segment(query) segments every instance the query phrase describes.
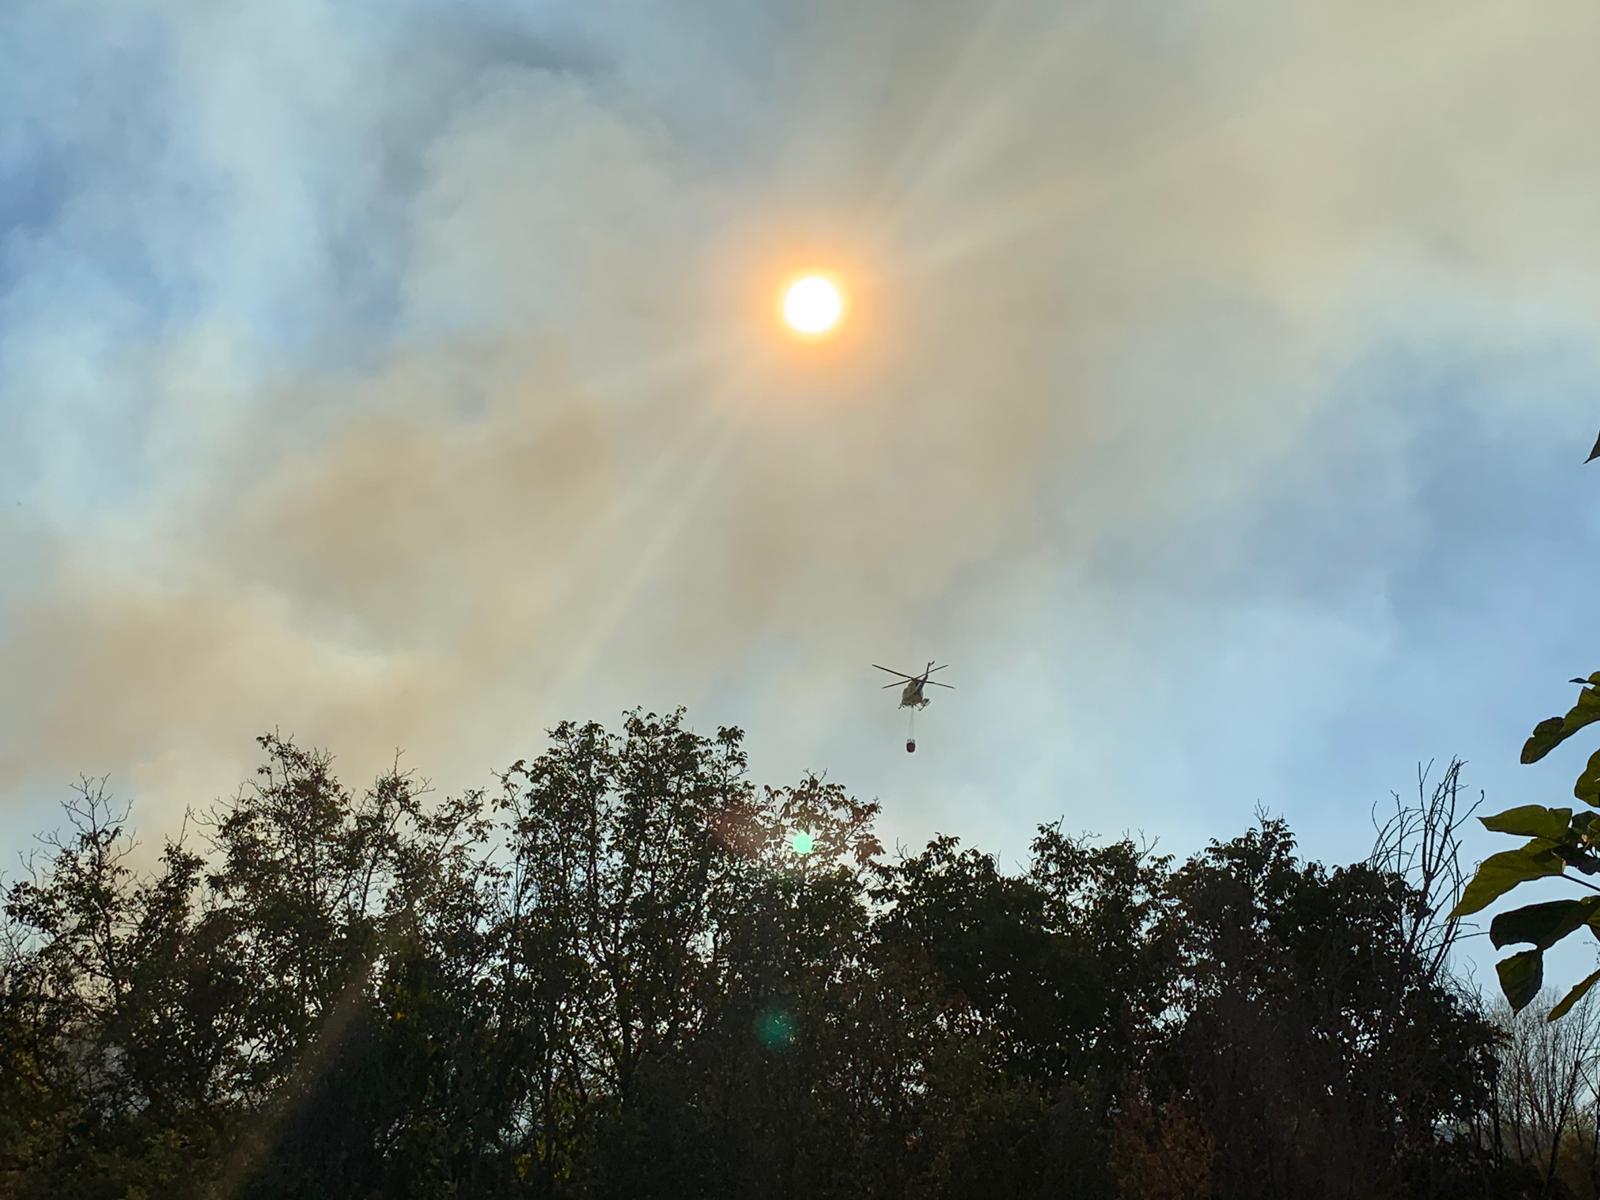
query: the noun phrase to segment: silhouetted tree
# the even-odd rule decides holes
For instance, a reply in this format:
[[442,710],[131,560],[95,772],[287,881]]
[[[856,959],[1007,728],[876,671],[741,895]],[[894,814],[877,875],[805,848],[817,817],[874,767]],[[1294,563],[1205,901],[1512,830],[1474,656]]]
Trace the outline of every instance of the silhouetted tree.
[[752,783],[739,730],[697,735],[678,714],[634,713],[616,730],[564,722],[538,756],[512,765],[493,790],[440,799],[397,768],[357,795],[338,782],[330,756],[268,735],[258,776],[135,871],[124,812],[91,782],[68,803],[68,830],[7,893],[0,939],[0,1195],[26,1197],[737,1197],[1189,1197],[1541,1195],[1589,1177],[1579,1141],[1595,1127],[1583,1087],[1530,1159],[1516,1148],[1535,1126],[1511,1098],[1527,1094],[1516,1048],[1449,974],[1455,788],[1405,809],[1370,861],[1332,870],[1297,859],[1288,827],[1270,819],[1181,863],[1125,840],[1103,843],[1042,826],[1020,870],[942,835],[915,854],[886,857],[872,828],[878,809],[821,777],[776,789]]

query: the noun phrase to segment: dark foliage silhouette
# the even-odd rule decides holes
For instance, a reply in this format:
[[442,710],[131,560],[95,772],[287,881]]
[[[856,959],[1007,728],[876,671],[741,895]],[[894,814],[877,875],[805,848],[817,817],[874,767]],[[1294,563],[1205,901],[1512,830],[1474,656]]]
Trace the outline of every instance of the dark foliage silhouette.
[[1045,825],[1017,870],[943,835],[914,855],[887,855],[872,830],[878,809],[821,777],[774,789],[750,781],[740,730],[695,734],[679,714],[630,714],[620,731],[563,723],[540,756],[514,764],[492,789],[443,800],[397,769],[356,795],[339,783],[329,756],[268,735],[257,779],[136,870],[126,815],[91,781],[66,808],[70,828],[8,892],[0,951],[0,1195],[19,1197],[1142,1197],[1550,1196],[1581,1187],[1588,1158],[1563,1148],[1593,1127],[1571,1104],[1538,1130],[1525,1068],[1509,1104],[1502,1029],[1450,975],[1451,903],[1454,803],[1403,807],[1370,861],[1332,869],[1298,859],[1288,826],[1271,818],[1180,863],[1129,840],[1094,841]]

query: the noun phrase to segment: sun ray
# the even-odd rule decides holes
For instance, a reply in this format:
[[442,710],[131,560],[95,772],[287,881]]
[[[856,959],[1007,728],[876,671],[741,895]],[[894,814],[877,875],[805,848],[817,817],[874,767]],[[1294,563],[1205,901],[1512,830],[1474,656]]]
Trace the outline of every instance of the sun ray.
[[616,630],[620,627],[652,573],[658,569],[667,552],[688,525],[689,518],[731,454],[743,431],[743,422],[730,410],[697,465],[684,477],[678,477],[675,501],[666,507],[642,546],[636,547],[626,573],[610,589],[605,604],[596,609],[585,635],[577,639],[573,650],[553,672],[552,686],[558,693],[589,672]]
[[1080,20],[1061,19],[1046,35],[1033,40],[1020,62],[1011,61],[1003,77],[990,70],[981,56],[1000,35],[1001,13],[991,9],[983,26],[968,42],[926,107],[922,119],[885,176],[886,186],[872,206],[870,220],[881,236],[891,239],[909,218],[920,198],[937,193],[964,172],[971,173],[996,142],[995,132],[1014,122],[1032,94],[1052,79],[1061,61],[1062,43],[1075,33]]

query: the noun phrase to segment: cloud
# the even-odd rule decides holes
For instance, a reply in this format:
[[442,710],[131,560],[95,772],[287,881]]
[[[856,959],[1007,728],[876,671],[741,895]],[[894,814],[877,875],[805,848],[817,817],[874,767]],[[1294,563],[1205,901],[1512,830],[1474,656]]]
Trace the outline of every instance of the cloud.
[[[28,682],[7,696],[0,785],[20,795],[76,769],[119,771],[174,805],[232,784],[259,728],[279,723],[365,764],[401,747],[453,786],[476,780],[556,717],[685,700],[751,726],[781,769],[831,765],[869,787],[899,785],[870,752],[885,719],[854,674],[866,659],[960,658],[968,682],[942,771],[915,783],[927,813],[956,815],[985,787],[1019,789],[990,819],[1012,831],[1053,815],[1037,781],[1057,776],[1146,799],[1151,823],[1186,820],[1170,781],[1215,773],[1214,787],[1277,788],[1296,776],[1285,742],[1370,701],[1386,671],[1411,679],[1416,560],[1464,538],[1461,495],[1441,486],[1435,447],[1451,445],[1481,474],[1488,446],[1516,465],[1483,486],[1549,497],[1546,462],[1585,439],[1594,246],[1588,132],[1600,95],[1584,57],[1600,19],[1574,2],[1528,17],[1499,4],[1349,5],[1315,14],[1244,2],[1219,6],[886,4],[704,5],[694,17],[625,4],[543,22],[488,6],[397,5],[380,21],[328,3],[201,9],[175,2],[127,9],[24,5],[5,20],[35,66],[1,92],[0,168],[31,181],[0,250],[0,457],[28,514],[1,529],[0,677]],[[851,336],[806,355],[774,333],[767,305],[785,270],[834,256],[856,286]],[[1307,672],[1330,680],[1286,705],[1281,696]]]

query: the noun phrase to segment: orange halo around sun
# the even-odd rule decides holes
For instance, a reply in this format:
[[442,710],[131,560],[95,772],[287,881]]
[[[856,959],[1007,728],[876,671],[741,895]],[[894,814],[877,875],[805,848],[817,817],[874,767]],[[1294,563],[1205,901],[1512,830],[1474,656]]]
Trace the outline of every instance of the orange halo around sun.
[[780,308],[783,321],[793,333],[803,338],[812,339],[824,337],[836,330],[844,317],[845,305],[843,292],[834,280],[823,274],[809,273],[792,279],[784,288]]

